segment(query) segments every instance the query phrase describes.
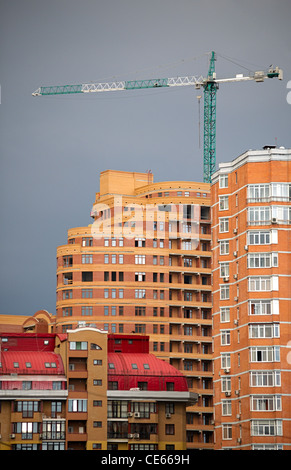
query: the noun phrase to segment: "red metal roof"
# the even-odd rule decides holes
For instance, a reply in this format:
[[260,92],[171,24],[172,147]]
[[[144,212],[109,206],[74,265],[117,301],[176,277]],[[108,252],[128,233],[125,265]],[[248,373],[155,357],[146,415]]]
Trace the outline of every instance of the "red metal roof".
[[0,361],[2,364],[0,371],[3,374],[15,373],[29,375],[43,374],[48,375],[57,375],[64,374],[64,369],[62,360],[60,355],[53,353],[55,352],[33,351],[2,351]]
[[148,390],[166,390],[167,385],[165,384],[168,382],[175,383],[174,387],[175,391],[188,391],[187,380],[184,375],[170,364],[158,358],[151,354],[142,354],[144,353],[134,354],[108,353],[108,381],[118,381],[118,389],[129,389],[137,386],[138,382],[147,382]]

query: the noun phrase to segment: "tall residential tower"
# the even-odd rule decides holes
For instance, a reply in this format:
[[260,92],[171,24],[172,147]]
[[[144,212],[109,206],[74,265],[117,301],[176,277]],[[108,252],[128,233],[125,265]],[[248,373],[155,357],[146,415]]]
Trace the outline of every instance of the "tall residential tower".
[[219,169],[213,176],[211,193],[212,197],[213,298],[214,376],[215,437],[215,449],[291,449],[291,359],[290,354],[291,294],[291,149],[265,147],[262,151],[248,151],[231,162],[220,164]]
[[198,403],[187,409],[187,448],[212,448],[213,444],[212,324],[211,311],[211,272],[210,185],[206,183],[182,182],[154,182],[152,173],[133,173],[108,170],[100,174],[100,191],[97,195],[91,214],[93,223],[87,227],[72,228],[68,232],[68,243],[57,248],[57,308],[56,331],[61,333],[81,325],[92,325],[113,333],[135,333],[150,335],[150,352],[167,361],[187,376],[190,390],[199,394]]

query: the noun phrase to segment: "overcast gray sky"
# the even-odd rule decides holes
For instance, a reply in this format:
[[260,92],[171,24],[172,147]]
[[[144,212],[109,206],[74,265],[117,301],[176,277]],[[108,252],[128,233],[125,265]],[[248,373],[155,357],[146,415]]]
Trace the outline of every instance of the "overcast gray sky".
[[203,181],[203,101],[201,105],[201,144],[199,149],[199,119],[197,93],[192,87],[67,96],[34,98],[31,94],[40,86],[57,85],[126,79],[158,78],[189,75],[207,75],[209,51],[217,51],[216,73],[218,77],[232,77],[236,74],[268,68],[272,63],[284,69],[284,81],[268,80],[261,84],[250,82],[221,85],[217,97],[217,162],[229,161],[249,149],[257,149],[268,143],[291,148],[291,105],[287,103],[287,84],[291,77],[291,0],[145,0],[12,0],[2,0],[0,4],[0,53],[1,117],[0,136],[1,168],[0,313],[29,315],[42,308],[55,313],[56,267],[56,247],[66,243],[68,228],[87,225],[91,222],[90,211],[99,187],[99,172],[108,169],[135,171],[152,170],[155,181],[180,180]]

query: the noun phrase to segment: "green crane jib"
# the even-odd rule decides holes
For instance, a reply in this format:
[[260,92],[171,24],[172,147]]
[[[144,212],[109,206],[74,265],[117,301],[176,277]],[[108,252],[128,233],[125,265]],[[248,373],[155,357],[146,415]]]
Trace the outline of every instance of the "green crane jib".
[[211,175],[216,171],[216,94],[220,83],[254,80],[257,82],[262,82],[267,78],[274,78],[283,79],[283,70],[277,67],[271,67],[266,71],[257,71],[247,77],[240,73],[233,78],[216,79],[215,65],[216,57],[215,52],[211,53],[208,75],[205,79],[203,76],[198,77],[192,76],[168,78],[125,81],[118,81],[107,83],[95,83],[74,85],[52,86],[43,86],[37,89],[32,95],[37,96],[56,95],[99,92],[106,92],[166,87],[189,86],[193,86],[197,89],[204,88],[204,142],[203,165],[203,182],[211,183]]

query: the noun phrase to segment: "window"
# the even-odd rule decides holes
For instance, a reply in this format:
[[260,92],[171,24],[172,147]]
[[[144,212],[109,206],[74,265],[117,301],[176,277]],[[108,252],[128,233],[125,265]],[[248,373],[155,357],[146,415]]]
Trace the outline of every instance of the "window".
[[222,376],[221,379],[221,391],[224,392],[230,392],[231,390],[231,377]]
[[63,308],[62,309],[62,315],[63,317],[68,316],[72,316],[72,307],[65,307]]
[[144,391],[148,390],[148,382],[143,381],[143,382],[138,381],[138,388],[140,388],[140,390],[144,390]]
[[270,223],[271,219],[271,208],[268,206],[256,206],[252,207],[248,207],[248,223],[252,225],[257,225],[261,224],[261,225]]
[[63,282],[65,285],[72,284],[73,282],[73,274],[71,273],[64,273],[63,276]]
[[249,303],[249,314],[252,315],[262,315],[279,314],[279,300],[277,299],[273,299],[271,300],[250,300]]
[[291,184],[289,183],[271,183],[271,191],[272,199],[275,200],[286,201],[290,201],[291,197]]
[[174,424],[166,424],[165,427],[165,434],[168,435],[174,435],[175,433],[175,428]]
[[136,272],[135,275],[135,281],[138,282],[144,282],[146,280],[146,276],[144,272]]
[[260,346],[256,347],[251,347],[250,350],[250,362],[279,362],[280,360],[280,347],[278,346]]
[[223,277],[229,277],[229,262],[224,262],[220,263],[220,276]]
[[146,293],[145,289],[135,289],[135,296],[136,300],[138,298],[144,298],[146,297]]
[[228,307],[221,307],[220,310],[220,320],[222,323],[225,322],[229,322],[230,320],[230,308]]
[[270,185],[268,184],[250,184],[252,185],[248,185],[247,195],[249,202],[267,202],[270,194],[269,188],[270,190]]
[[92,298],[93,296],[93,289],[82,289],[82,298]]
[[93,255],[91,254],[82,254],[82,264],[92,264],[93,262]]
[[73,257],[69,255],[67,256],[63,256],[63,267],[71,267],[73,264]]
[[144,324],[135,324],[135,333],[142,333],[142,334],[146,333],[146,325]]
[[279,395],[269,395],[265,396],[255,395],[251,397],[251,411],[281,411],[282,409],[281,396]]
[[145,264],[145,255],[135,255],[135,264]]
[[228,186],[228,174],[221,174],[219,177],[219,188],[227,188]]
[[192,250],[192,242],[190,241],[183,241],[182,248],[184,250]]
[[250,374],[250,386],[253,387],[273,387],[277,386],[280,387],[281,385],[281,373],[279,370],[275,370],[267,371],[269,370],[265,370],[261,371],[251,371]]
[[104,256],[104,263],[107,264],[109,263],[109,256],[110,255],[106,254]]
[[82,246],[93,246],[93,238],[91,237],[83,237],[82,240]]
[[230,368],[231,364],[231,358],[230,353],[221,353],[221,367],[222,369],[226,369]]
[[248,253],[247,260],[248,269],[249,268],[261,268],[278,267],[278,253],[272,252],[268,252],[266,253]]
[[93,379],[93,386],[102,386],[102,379]]
[[92,282],[93,280],[93,273],[92,271],[88,271],[86,272],[82,272],[82,282]]
[[136,306],[135,309],[135,316],[145,316],[146,312],[146,308],[144,307]]
[[87,400],[85,399],[69,399],[68,402],[68,411],[71,412],[87,412]]
[[88,343],[86,342],[81,341],[75,342],[70,341],[70,350],[87,350],[88,348]]
[[229,299],[229,286],[227,285],[223,285],[221,286],[220,287],[220,300],[225,300]]
[[265,323],[267,324],[261,323],[256,323],[258,324],[253,324],[249,325],[249,338],[279,338],[280,336],[280,327],[279,323]]
[[71,299],[73,295],[72,292],[72,290],[64,290],[63,293],[63,300]]
[[[249,231],[248,234],[248,244],[253,245],[259,245],[270,244],[271,242],[271,238],[272,232],[278,232],[276,231]],[[273,244],[278,242],[272,240]]]
[[93,406],[96,407],[102,407],[102,400],[93,400]]
[[264,419],[262,420],[252,420],[251,423],[251,435],[254,436],[277,436],[275,435],[281,436],[283,435],[282,420],[278,420],[274,419],[270,420]]
[[265,291],[278,290],[278,276],[257,276],[259,277],[251,276],[253,277],[249,277],[248,287],[250,292],[253,291]]
[[229,219],[227,218],[220,218],[219,221],[219,231],[220,233],[224,233],[229,231]]
[[145,239],[143,238],[136,238],[135,241],[135,247],[145,247]]
[[221,240],[220,243],[220,255],[225,255],[229,254],[229,240]]
[[222,427],[222,439],[224,440],[228,440],[232,439],[232,425],[230,424],[223,424]]
[[92,316],[93,312],[93,307],[91,306],[82,306],[82,316]]
[[287,205],[283,206],[271,206],[272,214],[272,221],[279,223],[285,224],[289,224],[291,221],[291,209],[290,205]]
[[232,412],[232,408],[231,401],[229,400],[222,400],[222,416],[231,416]]
[[228,210],[229,206],[229,200],[228,196],[219,196],[219,210]]
[[222,330],[221,333],[221,345],[230,345],[230,331],[228,330]]

